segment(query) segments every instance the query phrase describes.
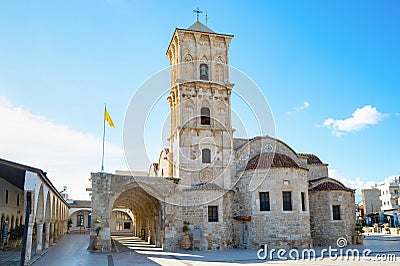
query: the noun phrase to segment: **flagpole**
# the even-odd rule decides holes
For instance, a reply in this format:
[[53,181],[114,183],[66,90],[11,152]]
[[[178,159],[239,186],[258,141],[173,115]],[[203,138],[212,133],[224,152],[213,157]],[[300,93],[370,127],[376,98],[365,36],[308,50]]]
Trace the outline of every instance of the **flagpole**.
[[105,120],[106,108],[106,102],[104,106],[103,121],[103,135],[102,152],[102,160],[101,171],[103,174],[104,170],[104,153],[105,137],[105,122],[106,118]]

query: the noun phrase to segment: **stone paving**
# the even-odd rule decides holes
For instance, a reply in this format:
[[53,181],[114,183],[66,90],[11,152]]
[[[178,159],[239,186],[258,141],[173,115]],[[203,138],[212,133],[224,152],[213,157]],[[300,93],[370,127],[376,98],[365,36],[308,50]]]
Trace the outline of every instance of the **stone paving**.
[[7,249],[0,250],[0,265],[3,266],[12,266],[19,265],[21,254],[21,249],[19,248],[5,248]]
[[[162,251],[134,237],[113,237],[113,251],[108,253],[95,253],[87,250],[88,242],[88,235],[67,235],[58,244],[53,247],[42,257],[37,260],[33,265],[55,265],[59,266],[68,265],[105,265],[109,266],[116,265],[204,265],[258,265],[262,264],[275,265],[361,265],[399,265],[400,257],[400,236],[392,237],[381,235],[367,236],[363,245],[349,246],[351,249],[355,248],[361,251],[367,248],[373,250],[368,259],[360,258],[359,262],[345,256],[341,257],[335,260],[328,258],[326,254],[323,259],[311,260],[279,260],[275,254],[273,260],[261,260],[257,259],[257,250],[251,249],[231,249],[223,251],[184,251],[170,252]],[[395,254],[397,262],[378,261],[376,255],[382,256],[386,254]],[[315,249],[318,255],[324,247],[316,247]]]

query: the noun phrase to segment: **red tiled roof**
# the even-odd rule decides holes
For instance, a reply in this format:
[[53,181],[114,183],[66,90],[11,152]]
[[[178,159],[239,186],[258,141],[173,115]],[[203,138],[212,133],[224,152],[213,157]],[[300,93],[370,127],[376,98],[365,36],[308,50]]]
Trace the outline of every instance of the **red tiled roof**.
[[346,187],[342,184],[336,183],[337,182],[326,181],[310,189],[310,191],[325,191],[340,190],[354,192],[354,190]]
[[263,168],[276,167],[299,168],[300,168],[296,162],[293,159],[286,155],[278,153],[262,153],[255,156],[251,159],[249,160],[245,169],[246,170],[259,169]]
[[323,164],[323,163],[316,155],[312,154],[302,153],[298,153],[298,155],[302,157],[306,157],[307,159],[307,164]]

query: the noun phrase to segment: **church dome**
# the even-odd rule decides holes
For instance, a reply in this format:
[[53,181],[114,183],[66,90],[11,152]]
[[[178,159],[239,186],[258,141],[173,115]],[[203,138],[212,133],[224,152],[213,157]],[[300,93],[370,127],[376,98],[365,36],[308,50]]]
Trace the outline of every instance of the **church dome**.
[[307,164],[323,164],[323,162],[318,158],[319,157],[313,154],[303,153],[298,153],[299,156],[304,157],[307,159]]
[[293,159],[288,156],[284,154],[276,153],[262,153],[255,156],[251,159],[249,160],[245,169],[246,170],[260,169],[264,168],[275,167],[298,168],[301,168]]

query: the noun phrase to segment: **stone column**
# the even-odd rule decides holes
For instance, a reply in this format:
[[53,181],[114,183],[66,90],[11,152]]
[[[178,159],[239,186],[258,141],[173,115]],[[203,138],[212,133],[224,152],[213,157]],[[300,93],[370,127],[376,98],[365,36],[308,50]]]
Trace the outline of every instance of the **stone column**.
[[51,222],[50,225],[49,235],[50,237],[49,242],[50,246],[52,246],[54,241],[54,223]]
[[59,241],[63,236],[62,232],[63,234],[63,227],[62,229],[63,225],[62,222],[59,222],[58,227],[58,231]]
[[67,221],[64,220],[63,223],[63,236],[65,236],[67,231]]
[[37,234],[36,234],[37,236],[36,243],[37,241],[36,246],[36,251],[41,251],[42,249],[42,242],[43,228],[43,224],[44,223],[40,222],[38,223],[37,224]]
[[56,242],[58,241],[58,224],[57,221],[54,225],[54,240],[53,238],[54,242]]
[[50,222],[46,222],[45,225],[45,244],[44,248],[47,249],[49,248],[50,238]]
[[25,257],[25,262],[28,262],[31,258],[32,240],[33,230],[34,224],[33,222],[29,222],[28,225],[27,238],[26,242]]

